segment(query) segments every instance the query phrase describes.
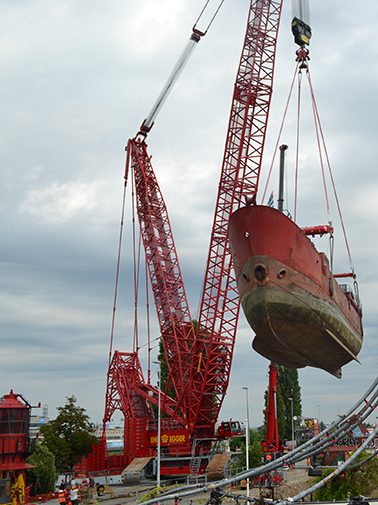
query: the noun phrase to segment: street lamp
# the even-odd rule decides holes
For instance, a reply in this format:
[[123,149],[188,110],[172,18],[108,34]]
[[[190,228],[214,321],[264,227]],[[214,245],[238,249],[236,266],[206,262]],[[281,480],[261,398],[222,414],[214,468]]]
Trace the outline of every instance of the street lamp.
[[291,415],[292,433],[292,450],[294,450],[294,424],[293,407],[293,398],[290,397],[289,400],[291,403]]
[[[247,410],[246,427],[246,470],[249,470],[249,421],[249,417],[248,396],[248,387],[242,387],[246,392],[246,406]],[[247,497],[249,497],[249,478],[247,478]]]
[[160,365],[159,366],[159,379],[158,402],[158,433],[157,454],[157,487],[160,487],[160,470],[161,448],[161,361],[155,361],[152,363]]
[[317,404],[318,410],[318,418],[319,430],[319,434],[321,430],[321,426],[320,411],[320,404]]

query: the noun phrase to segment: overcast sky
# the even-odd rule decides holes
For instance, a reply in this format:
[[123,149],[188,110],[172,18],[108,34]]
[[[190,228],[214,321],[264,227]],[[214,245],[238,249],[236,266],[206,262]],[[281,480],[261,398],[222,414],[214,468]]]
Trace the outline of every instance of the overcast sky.
[[[125,158],[124,147],[148,113],[190,35],[193,24],[203,5],[203,0],[144,0],[137,2],[114,0],[62,0],[58,3],[45,0],[0,1],[0,149],[1,183],[0,310],[1,338],[0,395],[15,390],[33,403],[48,404],[50,418],[72,393],[94,422],[101,422],[104,408]],[[378,60],[375,35],[378,31],[378,3],[367,0],[318,0],[310,5],[313,34],[310,50],[312,79],[358,279],[364,311],[365,342],[359,357],[362,364],[348,364],[340,381],[323,371],[307,368],[299,371],[304,416],[319,416],[327,423],[348,409],[363,393],[377,375],[377,251],[378,188],[377,157]],[[249,0],[226,0],[207,36],[201,41],[148,137],[149,151],[169,212],[192,313],[195,318],[203,279],[233,87],[243,41]],[[267,386],[268,361],[251,350],[252,332],[241,314],[228,393],[220,417],[245,420],[246,407],[244,387],[248,387],[251,426],[262,424],[263,394]],[[290,29],[291,4],[285,0],[278,44],[274,91],[263,172],[267,172],[294,70],[296,49]],[[130,213],[127,209],[114,349],[131,352],[133,333],[133,299]],[[315,181],[320,177],[317,170],[315,177],[304,174],[300,180],[299,225],[325,224],[324,198]],[[300,158],[304,168],[318,166],[312,123],[304,117],[303,145],[307,148]],[[289,174],[293,163],[295,138],[282,137],[289,146]],[[336,270],[348,270],[347,258],[338,252]],[[145,341],[145,316],[141,310],[140,341]],[[342,251],[342,234],[336,230],[336,247]],[[276,190],[275,174],[267,191]],[[287,124],[293,124],[295,112],[292,108]],[[159,334],[153,322],[153,339]],[[145,365],[145,346],[140,355]],[[327,251],[327,238],[321,247]]]

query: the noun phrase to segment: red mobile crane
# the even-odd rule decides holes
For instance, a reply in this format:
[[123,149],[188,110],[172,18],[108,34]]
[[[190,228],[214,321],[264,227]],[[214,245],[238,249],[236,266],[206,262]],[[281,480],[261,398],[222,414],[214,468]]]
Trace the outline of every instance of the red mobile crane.
[[[146,140],[147,130],[142,128],[135,138],[128,141],[125,177],[126,185],[131,168],[134,175],[138,218],[169,372],[165,393],[161,392],[161,411],[170,417],[161,417],[161,446],[164,456],[161,465],[161,475],[189,473],[191,466],[201,473],[209,460],[211,445],[215,438],[215,427],[228,385],[240,306],[231,261],[227,232],[229,217],[238,207],[256,198],[268,116],[271,99],[277,36],[283,0],[251,0],[244,43],[235,85],[205,277],[196,334],[192,322],[166,207],[148,155]],[[110,421],[115,411],[120,410],[124,416],[124,452],[122,460],[115,463],[108,459],[108,467],[117,466],[124,467],[136,458],[155,457],[157,442],[157,424],[151,404],[158,405],[159,390],[144,380],[137,349],[130,353],[115,351],[109,365],[104,424]],[[175,398],[169,397],[167,393],[169,385],[174,386]],[[232,434],[223,428],[223,432],[226,437]]]
[[267,460],[274,459],[281,454],[287,448],[279,438],[277,411],[277,382],[278,368],[277,364],[271,362],[269,366],[269,375],[268,398],[268,407],[265,413],[267,417],[266,430],[266,439],[261,441],[262,450]]

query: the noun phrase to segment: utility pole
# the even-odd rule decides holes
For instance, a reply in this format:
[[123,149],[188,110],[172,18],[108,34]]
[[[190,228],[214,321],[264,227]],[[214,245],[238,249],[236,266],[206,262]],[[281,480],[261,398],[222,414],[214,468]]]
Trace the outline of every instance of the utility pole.
[[291,403],[291,416],[292,434],[292,450],[294,450],[294,425],[293,408],[293,398],[290,397],[289,400]]
[[[246,470],[249,470],[249,444],[250,440],[249,423],[249,416],[248,395],[248,387],[243,387],[243,388],[246,392],[246,406],[247,410],[246,427]],[[247,497],[249,497],[249,478],[247,478]]]
[[160,475],[161,443],[161,361],[154,361],[154,363],[159,365],[159,377],[158,400],[158,431],[157,452],[157,486],[159,489],[160,485]]

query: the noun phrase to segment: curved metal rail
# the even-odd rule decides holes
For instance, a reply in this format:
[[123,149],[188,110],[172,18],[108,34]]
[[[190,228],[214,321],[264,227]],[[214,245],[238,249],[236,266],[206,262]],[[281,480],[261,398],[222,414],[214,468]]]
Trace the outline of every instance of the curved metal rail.
[[[349,410],[346,414],[341,415],[319,434],[299,447],[270,463],[237,474],[231,477],[201,486],[197,485],[194,489],[188,489],[188,485],[178,488],[173,491],[162,494],[153,499],[145,501],[144,505],[151,505],[162,500],[175,500],[201,493],[207,493],[216,490],[220,490],[226,486],[247,478],[254,478],[265,473],[283,467],[292,467],[296,462],[320,453],[352,431],[372,413],[378,406],[378,376],[364,394]],[[358,456],[378,434],[378,426],[361,446],[346,462],[325,478],[314,486],[291,498],[278,502],[282,505],[299,500],[323,486],[347,467],[353,463]],[[255,501],[255,499],[242,496],[243,500],[250,501]],[[230,493],[221,493],[226,496],[237,496]]]

